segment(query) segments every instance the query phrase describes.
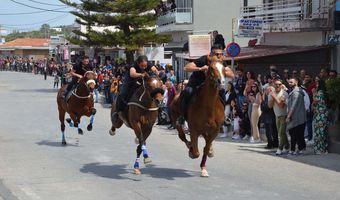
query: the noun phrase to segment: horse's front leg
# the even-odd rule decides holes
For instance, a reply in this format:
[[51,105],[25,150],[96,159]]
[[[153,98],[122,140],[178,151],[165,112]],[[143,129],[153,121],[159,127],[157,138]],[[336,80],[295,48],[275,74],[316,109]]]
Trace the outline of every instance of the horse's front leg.
[[81,128],[81,117],[82,116],[78,115],[76,120],[77,120],[75,124],[78,130],[78,134],[83,135],[83,130]]
[[136,160],[134,164],[134,172],[136,175],[140,175],[141,173],[139,164],[140,160],[140,156],[142,152],[142,150],[141,145],[138,145],[136,149],[136,156],[137,154]]
[[88,132],[89,131],[92,131],[93,127],[93,125],[92,125],[94,121],[94,117],[96,113],[96,109],[94,108],[92,108],[89,113],[90,117],[90,122],[87,127]]
[[189,157],[193,159],[198,158],[200,155],[198,148],[198,137],[199,135],[198,131],[194,130],[192,130],[190,131],[191,145],[189,151]]
[[207,157],[213,157],[213,152],[212,143],[214,139],[215,139],[218,134],[218,132],[219,128],[210,128],[206,136],[204,133],[204,137],[206,144],[203,150],[204,153],[202,158],[200,166],[201,168],[201,177],[207,177],[209,176],[208,172],[206,168],[206,163]]
[[181,140],[182,141],[184,142],[189,150],[191,149],[191,143],[186,139],[186,135],[185,135],[183,127],[180,125],[176,125],[176,128],[178,132],[178,135]]
[[148,151],[146,145],[146,141],[150,134],[152,130],[152,126],[154,125],[150,124],[145,124],[141,127],[141,131],[142,135],[141,133],[142,139],[141,137],[140,143],[142,146],[143,155],[144,159],[144,164],[150,163],[152,162],[150,157],[148,153]]

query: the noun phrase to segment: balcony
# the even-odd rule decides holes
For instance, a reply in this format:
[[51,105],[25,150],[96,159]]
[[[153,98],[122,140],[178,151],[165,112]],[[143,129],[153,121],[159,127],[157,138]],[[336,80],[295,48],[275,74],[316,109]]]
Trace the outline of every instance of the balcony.
[[179,31],[187,31],[192,29],[191,25],[193,21],[192,18],[192,8],[178,8],[171,10],[166,13],[165,14],[158,17],[157,20],[156,25],[157,25],[156,29],[156,33],[169,33]]
[[261,5],[241,7],[240,14],[241,18],[252,18],[263,19],[264,23],[263,32],[293,32],[306,30],[307,31],[319,30],[326,29],[330,28],[328,23],[329,11],[329,4],[328,0],[282,0],[269,3],[265,3]]

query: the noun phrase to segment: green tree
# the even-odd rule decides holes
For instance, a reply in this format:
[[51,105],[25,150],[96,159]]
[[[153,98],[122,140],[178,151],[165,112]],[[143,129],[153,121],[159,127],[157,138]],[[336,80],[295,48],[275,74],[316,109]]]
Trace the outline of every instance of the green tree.
[[[82,3],[78,4],[70,1],[71,0],[59,0],[65,4],[71,6],[77,9],[77,11],[71,11],[72,14],[78,17],[77,22],[87,26],[87,32],[75,31],[73,32],[79,36],[83,36],[87,40],[83,40],[72,38],[70,38],[70,41],[82,45],[102,47],[100,46],[116,46],[125,47],[126,51],[127,62],[129,63],[133,62],[133,58],[134,52],[144,45],[152,43],[164,43],[170,41],[170,37],[165,35],[157,35],[154,28],[156,23],[156,15],[154,14],[154,10],[160,2],[160,0],[81,0]],[[102,32],[99,32],[92,29],[93,26],[105,27],[114,26],[116,30],[106,30]]]

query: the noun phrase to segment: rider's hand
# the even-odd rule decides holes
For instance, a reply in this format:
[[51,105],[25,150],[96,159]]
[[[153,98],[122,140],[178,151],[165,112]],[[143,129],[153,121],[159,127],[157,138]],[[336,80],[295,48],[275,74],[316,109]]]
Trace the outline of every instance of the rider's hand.
[[207,71],[209,67],[210,66],[204,65],[203,67],[199,68],[199,71]]

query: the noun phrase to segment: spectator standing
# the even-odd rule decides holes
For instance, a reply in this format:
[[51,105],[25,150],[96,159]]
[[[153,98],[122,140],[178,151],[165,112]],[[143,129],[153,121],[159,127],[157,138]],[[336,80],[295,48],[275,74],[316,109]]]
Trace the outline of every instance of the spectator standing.
[[[172,83],[170,82],[172,81],[166,81],[165,85],[167,89],[167,99],[168,97],[166,104],[166,110],[170,119],[171,119],[171,113],[170,109],[169,109],[172,102],[173,101],[176,94],[176,90]],[[169,129],[173,129],[175,128],[175,124],[171,124],[168,128]]]
[[275,114],[273,108],[268,106],[270,105],[268,104],[269,100],[269,94],[273,92],[274,92],[275,89],[270,85],[271,86],[267,86],[266,91],[265,89],[263,97],[263,101],[261,104],[261,108],[262,114],[261,119],[262,117],[262,121],[265,125],[265,131],[267,139],[267,146],[264,148],[268,149],[277,148],[278,146],[278,134],[276,126]]
[[253,143],[257,143],[261,141],[260,138],[259,126],[258,125],[259,119],[261,115],[261,110],[260,105],[262,101],[262,97],[261,93],[259,89],[259,86],[257,82],[254,82],[251,88],[251,92],[248,95],[248,99],[252,107],[251,116],[252,138],[251,136],[250,142]]
[[105,74],[104,77],[103,81],[104,93],[105,99],[105,103],[109,104],[111,103],[111,99],[110,90],[111,82],[110,78],[108,74]]
[[288,153],[289,149],[289,143],[286,132],[286,125],[287,111],[288,97],[288,93],[282,88],[283,84],[281,80],[278,79],[274,81],[275,89],[275,91],[269,93],[268,107],[273,107],[274,112],[276,121],[276,127],[278,132],[279,140],[279,145],[275,155],[279,155],[287,153]]
[[213,34],[214,45],[216,45],[216,44],[221,46],[223,51],[225,48],[225,41],[222,34],[219,34],[217,30],[215,30],[214,29]]
[[247,79],[244,74],[242,69],[238,68],[236,68],[236,74],[235,87],[235,91],[237,95],[237,106],[240,108],[242,108],[242,106],[246,98],[244,94],[245,87],[246,85]]
[[60,77],[61,76],[59,76],[57,71],[55,71],[53,72],[54,80],[54,84],[53,88],[56,88],[54,87],[58,88]]
[[170,75],[169,80],[170,80],[172,85],[174,85],[176,83],[177,79],[175,75],[174,70],[170,70]]
[[[314,99],[313,98],[313,91],[315,90],[316,86],[315,82],[313,80],[312,76],[309,74],[305,74],[304,79],[304,85],[303,83],[304,88],[305,88],[310,100]],[[307,142],[308,144],[312,144],[313,142],[313,130],[312,126],[313,116],[314,114],[312,109],[310,107],[309,110],[307,112],[307,123],[306,123],[308,135],[307,138],[308,141]]]
[[315,134],[314,137],[314,152],[317,154],[323,154],[327,153],[328,141],[328,110],[326,104],[326,96],[325,98],[326,92],[325,83],[323,80],[319,80],[316,84],[316,91],[313,100],[314,117],[313,121]]
[[[295,155],[299,153],[299,154],[303,154],[303,150],[306,148],[306,144],[304,138],[304,133],[306,121],[307,121],[305,105],[304,104],[304,94],[303,89],[298,86],[298,78],[292,78],[289,80],[289,84],[292,90],[288,98],[288,113],[286,121],[287,123],[287,128],[291,137],[291,149],[290,154]],[[298,153],[296,150],[296,144],[298,147]]]

